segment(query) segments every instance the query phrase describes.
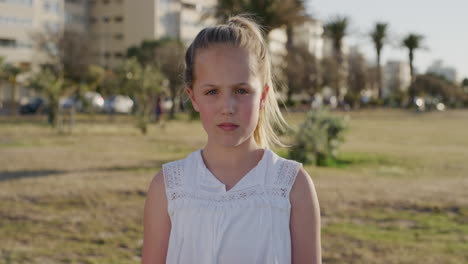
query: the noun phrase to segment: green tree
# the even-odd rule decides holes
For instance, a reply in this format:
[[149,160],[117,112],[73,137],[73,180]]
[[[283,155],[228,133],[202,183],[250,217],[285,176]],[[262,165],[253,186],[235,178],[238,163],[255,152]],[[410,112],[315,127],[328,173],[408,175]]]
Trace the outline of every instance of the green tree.
[[461,87],[454,84],[443,77],[439,76],[435,74],[426,74],[422,75],[418,75],[413,82],[410,87],[409,92],[411,97],[419,96],[422,97],[428,97],[438,99],[444,103],[450,106],[454,106],[462,104],[466,97]]
[[18,80],[17,82],[18,76],[22,73],[26,71],[26,70],[20,67],[16,66],[12,64],[7,63],[2,66],[2,67],[1,71],[4,79],[11,87],[10,109],[10,113],[11,113],[16,116],[17,112],[17,105],[18,97],[17,99],[18,89]]
[[370,32],[370,36],[373,42],[376,53],[377,76],[378,88],[378,98],[382,100],[383,85],[382,81],[381,58],[381,54],[387,37],[388,25],[387,23],[376,23],[372,31]]
[[263,1],[249,0],[238,1],[230,0],[219,0],[214,15],[220,22],[226,22],[230,16],[243,13],[249,13],[259,18],[261,23],[264,27],[266,35],[273,29],[292,24],[303,22],[307,17],[304,0],[261,0]]
[[45,69],[40,72],[36,73],[33,77],[29,82],[29,86],[33,89],[44,95],[47,99],[49,104],[48,109],[48,120],[49,124],[56,128],[58,127],[58,121],[60,118],[59,99],[63,96],[69,92],[70,85],[67,85],[67,82],[63,76],[54,72],[50,69]]
[[3,96],[4,94],[3,90],[4,86],[3,86],[7,81],[8,79],[7,74],[5,70],[5,58],[1,56],[0,57],[0,109],[2,106],[2,104],[4,100]]
[[151,110],[154,105],[153,103],[156,95],[162,92],[163,88],[162,84],[164,79],[163,75],[158,68],[153,65],[143,65],[134,57],[133,57],[125,61],[120,72],[122,80],[122,88],[127,92],[125,93],[136,99],[137,105],[137,126],[143,134],[147,134],[147,125],[149,121]]
[[318,166],[326,166],[330,160],[336,160],[340,143],[344,141],[343,133],[348,126],[346,121],[341,117],[332,116],[327,110],[321,110],[319,111],[310,111],[308,112],[304,121],[295,135],[295,143],[289,150],[289,157],[305,164],[314,164]]
[[351,105],[351,107],[356,108],[360,106],[361,92],[367,87],[369,79],[369,70],[367,66],[366,59],[363,54],[357,50],[348,54],[348,74],[347,78],[348,88],[349,88],[345,96],[345,101]]
[[[286,48],[287,52],[292,52],[293,44],[293,26],[306,21],[309,17],[306,12],[305,4],[305,0],[264,0],[260,1],[252,0],[235,1],[231,0],[219,0],[214,15],[221,22],[226,22],[230,16],[245,13],[255,16],[259,21],[263,27],[264,32],[267,37],[274,28],[286,27],[286,33],[287,37]],[[287,71],[285,76],[287,80],[288,89],[294,89],[293,76],[288,75]]]
[[319,88],[320,81],[319,78],[319,67],[317,66],[318,62],[315,56],[309,52],[309,50],[304,46],[298,45],[291,48],[287,54],[285,60],[286,62],[282,68],[285,76],[288,76],[289,81],[286,104],[291,104],[292,100],[291,98],[293,94],[297,94],[305,91],[309,95],[313,95]]
[[404,38],[402,42],[402,46],[408,49],[409,62],[410,68],[411,81],[414,81],[415,76],[414,75],[414,52],[418,49],[422,49],[422,42],[424,38],[424,36],[412,33],[411,33]]
[[464,78],[462,81],[461,86],[464,87],[468,87],[468,78]]
[[181,41],[173,39],[166,38],[158,40],[143,41],[140,46],[133,46],[127,50],[127,58],[135,57],[142,65],[152,65],[158,68],[159,70],[164,76],[167,81],[170,96],[173,103],[171,108],[169,117],[173,119],[175,115],[176,100],[180,96],[180,92],[183,84],[182,74],[183,70],[185,47]]
[[334,57],[337,66],[335,70],[336,74],[335,82],[332,86],[335,90],[337,99],[341,98],[340,97],[340,90],[343,86],[345,73],[344,66],[343,43],[344,37],[348,34],[349,20],[346,16],[337,16],[325,23],[324,28],[324,32],[325,36],[331,39],[333,48]]
[[81,82],[86,76],[89,64],[91,48],[86,34],[71,29],[57,30],[49,30],[32,33],[32,38],[38,48],[47,58],[45,64],[54,69],[55,72],[62,72],[64,78],[77,82]]

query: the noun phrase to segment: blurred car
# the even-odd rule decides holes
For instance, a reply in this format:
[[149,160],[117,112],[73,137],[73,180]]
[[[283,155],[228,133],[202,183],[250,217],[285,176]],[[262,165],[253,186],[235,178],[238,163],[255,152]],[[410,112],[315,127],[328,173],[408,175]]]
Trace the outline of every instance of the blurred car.
[[172,108],[173,104],[173,101],[169,98],[164,98],[161,104],[162,109],[167,112],[168,111]]
[[70,109],[73,105],[77,111],[81,112],[85,111],[87,112],[91,110],[96,111],[104,111],[104,99],[99,93],[95,92],[87,91],[83,96],[84,101],[83,101],[75,95],[65,98],[61,98],[59,104],[61,108],[66,109]]
[[19,109],[20,114],[28,114],[45,113],[47,110],[47,103],[44,98],[39,97],[35,97],[31,99],[26,103],[21,105]]
[[104,101],[104,111],[108,113],[122,113],[126,114],[131,113],[133,108],[134,104],[133,100],[128,96],[120,95],[115,95],[108,98]]
[[99,93],[95,92],[86,92],[84,95],[85,100],[87,103],[88,107],[92,108],[95,111],[103,111],[104,109],[104,99]]

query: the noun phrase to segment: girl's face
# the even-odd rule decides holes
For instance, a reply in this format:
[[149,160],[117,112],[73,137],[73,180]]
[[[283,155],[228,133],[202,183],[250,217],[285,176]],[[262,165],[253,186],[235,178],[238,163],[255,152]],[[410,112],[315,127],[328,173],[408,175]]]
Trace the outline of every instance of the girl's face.
[[247,141],[254,144],[253,134],[258,122],[261,103],[266,97],[269,88],[264,89],[259,78],[252,72],[252,59],[247,50],[229,45],[216,44],[207,48],[198,50],[196,55],[193,88],[186,88],[195,110],[200,113],[203,126],[208,135],[208,144],[220,145],[226,147],[232,147],[237,146]]

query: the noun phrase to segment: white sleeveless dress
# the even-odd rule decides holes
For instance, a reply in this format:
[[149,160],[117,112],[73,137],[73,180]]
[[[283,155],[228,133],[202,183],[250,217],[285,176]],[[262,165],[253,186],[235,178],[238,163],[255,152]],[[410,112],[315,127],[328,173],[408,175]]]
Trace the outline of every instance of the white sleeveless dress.
[[260,162],[251,170],[230,190],[226,191],[225,185],[218,180],[206,167],[201,156],[201,150],[197,150],[184,159],[164,164],[163,168],[168,206],[168,211],[172,225],[167,255],[166,264],[251,264],[255,263],[268,264],[291,264],[290,207],[289,194],[301,164],[297,162],[282,158],[267,148]]

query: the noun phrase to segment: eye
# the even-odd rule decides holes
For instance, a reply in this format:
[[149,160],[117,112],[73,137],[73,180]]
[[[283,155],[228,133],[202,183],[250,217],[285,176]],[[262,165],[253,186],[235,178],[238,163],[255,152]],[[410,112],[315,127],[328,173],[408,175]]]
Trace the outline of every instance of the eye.
[[204,94],[207,95],[212,95],[216,94],[216,90],[214,89],[208,91]]
[[240,88],[236,90],[236,93],[239,94],[246,94],[249,92],[247,90],[243,88]]

